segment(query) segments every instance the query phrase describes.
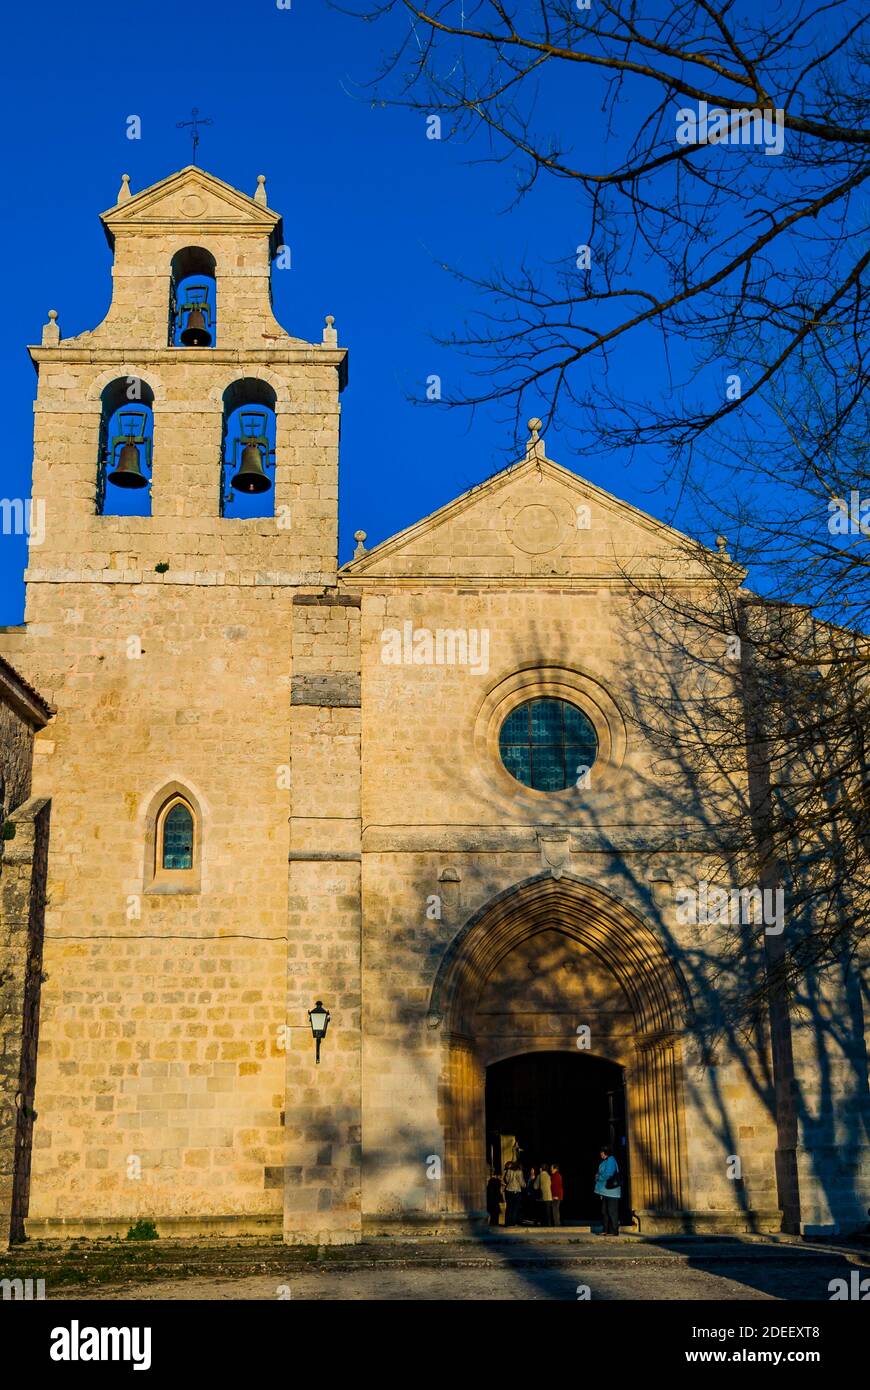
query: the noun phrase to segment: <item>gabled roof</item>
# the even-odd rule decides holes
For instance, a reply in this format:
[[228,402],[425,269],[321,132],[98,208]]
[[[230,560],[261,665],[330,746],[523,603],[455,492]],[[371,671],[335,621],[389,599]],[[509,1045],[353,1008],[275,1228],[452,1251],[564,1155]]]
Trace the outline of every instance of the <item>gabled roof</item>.
[[36,729],[44,727],[55,713],[39,692],[4,658],[0,655],[0,699],[16,710],[29,723]]
[[148,226],[167,230],[184,227],[216,232],[230,228],[236,232],[247,230],[281,241],[281,216],[266,206],[265,201],[251,197],[197,166],[189,165],[139,192],[123,198],[100,216],[109,242],[113,246],[116,233],[128,227]]
[[[416,523],[343,565],[341,575],[351,581],[380,578],[497,578],[505,580],[528,578],[604,579],[616,577],[624,567],[635,575],[656,573],[681,578],[709,574],[709,569],[699,564],[696,543],[682,533],[597,486],[547,457],[535,429],[524,459],[504,469]],[[711,560],[729,564],[727,556],[703,551]],[[743,572],[733,565],[735,581]]]

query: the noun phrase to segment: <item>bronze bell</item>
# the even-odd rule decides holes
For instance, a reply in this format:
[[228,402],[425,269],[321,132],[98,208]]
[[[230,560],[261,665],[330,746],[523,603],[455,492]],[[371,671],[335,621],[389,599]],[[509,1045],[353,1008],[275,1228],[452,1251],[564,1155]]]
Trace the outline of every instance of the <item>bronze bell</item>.
[[113,471],[108,475],[108,480],[115,485],[123,488],[136,489],[148,486],[148,478],[141,472],[138,447],[132,443],[126,443],[121,448],[117,465]]
[[243,448],[240,468],[231,481],[232,488],[242,493],[253,494],[265,492],[271,487],[271,481],[266,474],[263,465],[260,449],[254,444],[248,444]]
[[206,326],[204,314],[200,308],[194,308],[189,311],[186,326],[180,335],[180,340],[183,345],[195,347],[208,347],[212,341],[212,337]]

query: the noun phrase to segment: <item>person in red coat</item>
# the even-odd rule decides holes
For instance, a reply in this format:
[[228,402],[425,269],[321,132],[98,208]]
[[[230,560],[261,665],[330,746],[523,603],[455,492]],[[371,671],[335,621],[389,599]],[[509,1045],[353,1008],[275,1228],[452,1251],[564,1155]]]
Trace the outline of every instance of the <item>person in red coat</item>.
[[558,1165],[554,1163],[551,1167],[552,1209],[554,1226],[560,1226],[560,1207],[564,1194],[564,1188],[563,1179]]

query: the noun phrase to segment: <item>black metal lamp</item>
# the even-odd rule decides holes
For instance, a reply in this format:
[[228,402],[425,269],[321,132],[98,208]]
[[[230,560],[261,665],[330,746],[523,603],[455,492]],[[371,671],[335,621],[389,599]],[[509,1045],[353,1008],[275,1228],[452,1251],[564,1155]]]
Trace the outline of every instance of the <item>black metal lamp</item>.
[[326,1034],[330,1019],[330,1014],[319,999],[315,1004],[314,1008],[308,1011],[308,1015],[313,1035],[316,1045],[316,1063],[319,1063],[321,1042]]

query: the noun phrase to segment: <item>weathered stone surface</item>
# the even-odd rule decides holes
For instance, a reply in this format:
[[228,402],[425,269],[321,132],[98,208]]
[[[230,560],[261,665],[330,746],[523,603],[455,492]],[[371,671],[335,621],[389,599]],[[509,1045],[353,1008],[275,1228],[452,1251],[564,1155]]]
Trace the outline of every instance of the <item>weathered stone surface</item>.
[[4,841],[0,872],[0,1088],[0,1240],[23,1241],[30,1189],[32,1144],[43,961],[43,946],[50,802],[34,797],[12,812],[5,823],[15,834]]
[[360,704],[360,679],[358,675],[348,674],[299,674],[293,678],[291,690],[291,704],[301,705],[358,708]]

